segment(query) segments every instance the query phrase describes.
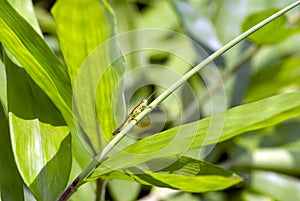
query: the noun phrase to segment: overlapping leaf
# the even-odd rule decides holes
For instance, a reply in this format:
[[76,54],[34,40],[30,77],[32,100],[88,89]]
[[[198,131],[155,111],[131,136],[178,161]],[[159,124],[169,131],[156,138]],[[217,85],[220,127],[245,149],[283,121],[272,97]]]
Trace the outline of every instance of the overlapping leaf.
[[167,159],[162,159],[150,161],[152,165],[158,163],[164,162],[164,163],[172,161],[169,166],[162,169],[158,172],[153,172],[145,171],[136,167],[133,167],[123,170],[123,173],[118,171],[110,173],[109,178],[118,178],[128,180],[136,181],[143,184],[182,190],[189,192],[202,192],[219,190],[224,189],[236,184],[242,180],[239,176],[218,166],[208,163],[204,161],[183,156],[174,161]]
[[[112,102],[116,87],[124,71],[124,65],[122,56],[115,38],[103,44],[101,44],[115,35],[114,16],[107,2],[94,0],[86,1],[79,0],[73,1],[73,0],[56,2],[52,12],[57,23],[58,35],[63,54],[65,59],[73,87],[74,92],[73,97],[73,107],[79,129],[81,130],[81,134],[94,154],[99,151],[107,143],[107,139],[111,138],[111,134],[116,125],[113,118],[114,110],[113,112],[114,104]],[[83,11],[89,15],[82,15]],[[120,62],[116,62],[119,58]]]
[[[211,122],[211,118],[206,118],[202,120],[170,129],[137,142],[127,147],[123,150],[111,156],[101,165],[95,171],[92,177],[95,178],[113,171],[107,167],[112,167],[116,169],[120,169],[129,167],[157,158],[173,156],[182,153],[187,150],[197,148],[203,146],[220,142],[228,139],[245,132],[262,128],[267,127],[294,117],[300,114],[300,105],[299,101],[300,96],[300,92],[293,93],[283,94],[268,98],[249,104],[242,105],[229,110],[226,113],[226,121],[219,139],[215,139],[214,136],[208,136],[208,140],[205,138]],[[180,138],[180,144],[174,144],[170,147],[167,146],[176,138],[177,133],[179,130],[184,133],[184,137]],[[182,144],[190,144],[190,147],[183,147]],[[214,117],[221,117],[225,114],[219,114]],[[259,113],[253,113],[253,111],[264,111]],[[199,125],[199,128],[194,124]]]

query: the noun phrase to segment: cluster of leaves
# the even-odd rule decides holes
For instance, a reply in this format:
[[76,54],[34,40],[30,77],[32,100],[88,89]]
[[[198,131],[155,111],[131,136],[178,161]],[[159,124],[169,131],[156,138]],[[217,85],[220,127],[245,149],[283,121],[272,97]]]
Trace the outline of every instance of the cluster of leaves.
[[[180,0],[139,2],[122,1],[74,0],[58,0],[51,10],[54,20],[40,4],[36,4],[35,10],[30,0],[14,1],[0,0],[0,39],[1,45],[0,84],[0,125],[1,131],[0,174],[1,200],[55,200],[63,193],[66,187],[92,160],[92,156],[104,148],[113,137],[111,133],[117,126],[114,121],[112,99],[115,89],[124,75],[125,69],[124,57],[116,42],[97,54],[97,61],[89,61],[95,68],[90,69],[83,82],[78,82],[78,75],[84,62],[99,45],[119,32],[131,30],[135,28],[161,28],[179,31],[191,37],[209,53],[216,51],[225,42],[278,10],[273,7],[282,6],[276,1],[267,5],[261,2],[239,1],[240,3],[216,1],[184,1]],[[242,44],[217,60],[217,65],[221,66],[231,107],[239,105],[220,114],[168,129],[125,146],[121,151],[115,151],[86,177],[80,183],[89,182],[71,198],[75,200],[85,200],[98,199],[98,191],[93,190],[102,186],[101,180],[107,180],[111,196],[118,200],[135,200],[141,190],[141,184],[179,190],[186,192],[173,191],[170,199],[191,200],[201,197],[211,200],[218,198],[224,200],[252,200],[266,198],[281,200],[297,200],[300,183],[295,176],[299,175],[299,140],[298,136],[300,107],[299,79],[300,73],[298,12],[291,12],[289,17],[283,16],[249,37],[249,41]],[[146,53],[149,63],[158,61],[180,73],[191,67],[168,54]],[[213,119],[222,119],[226,116],[220,138],[206,140],[205,136]],[[147,39],[149,43],[160,43],[173,49],[182,47],[182,41],[158,35]],[[206,161],[200,160],[196,157],[201,147],[218,143]],[[172,99],[167,99],[162,105],[171,117],[176,117],[178,109],[172,105]],[[139,54],[132,54],[127,59],[127,66],[140,66]],[[171,164],[156,172],[143,169],[153,164]],[[185,134],[167,150],[158,152],[176,138],[178,130]],[[194,78],[189,83],[198,91],[204,87],[199,85],[199,78]],[[112,54],[121,56],[119,60],[108,67]],[[191,46],[183,51],[194,54],[200,51]],[[88,139],[88,144],[84,148],[78,135],[84,135],[84,139]],[[242,184],[242,177],[232,171],[251,178]],[[226,189],[232,186],[232,190],[227,190],[211,193],[206,192]],[[161,192],[154,191],[148,195],[160,196]],[[214,165],[222,162],[231,172],[220,166]],[[74,110],[82,114],[74,120]],[[28,188],[34,197],[23,188],[24,184]],[[191,143],[187,150],[181,145]],[[99,74],[103,74],[101,81],[96,80]],[[85,125],[78,128],[77,120]],[[135,43],[134,38],[129,38],[129,42]],[[82,83],[92,87],[87,89]],[[200,193],[192,195],[187,192]],[[91,93],[94,99],[90,100]]]

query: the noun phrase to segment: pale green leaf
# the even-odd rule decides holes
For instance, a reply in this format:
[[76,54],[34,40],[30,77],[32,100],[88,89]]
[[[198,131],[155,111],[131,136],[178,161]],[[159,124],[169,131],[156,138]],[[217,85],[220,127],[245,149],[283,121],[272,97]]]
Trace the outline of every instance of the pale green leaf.
[[71,162],[71,153],[70,148],[71,139],[67,127],[55,127],[49,124],[41,123],[38,119],[28,120],[24,120],[17,117],[12,113],[10,113],[10,124],[12,136],[12,141],[15,158],[18,168],[26,185],[31,189],[37,200],[55,200],[60,194],[66,186],[69,175]]
[[[102,45],[102,43],[111,38],[115,35],[115,30],[114,17],[110,7],[106,1],[91,0],[87,1],[77,0],[57,1],[52,11],[57,25],[60,44],[69,73],[74,90],[73,107],[79,130],[81,131],[82,139],[86,140],[90,150],[95,154],[100,151],[112,136],[111,134],[116,127],[113,117],[115,107],[112,103],[116,87],[120,80],[124,72],[124,65],[122,55],[114,38]],[[83,12],[88,13],[88,15],[82,15]],[[121,61],[116,62],[117,58]]]

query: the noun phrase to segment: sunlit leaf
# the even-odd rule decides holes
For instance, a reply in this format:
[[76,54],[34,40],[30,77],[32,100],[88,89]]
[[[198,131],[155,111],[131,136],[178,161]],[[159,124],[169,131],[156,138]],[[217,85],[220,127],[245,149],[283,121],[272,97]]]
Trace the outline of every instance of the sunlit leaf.
[[79,141],[74,128],[74,122],[71,110],[72,102],[71,104],[72,92],[68,75],[65,68],[60,61],[49,47],[44,40],[32,27],[11,5],[7,0],[0,1],[0,41],[18,61],[34,81],[50,98],[62,114],[65,120],[69,125],[73,135],[72,142],[73,154],[83,167],[88,162],[89,158]]
[[[170,129],[139,141],[127,147],[120,152],[111,156],[101,165],[95,171],[92,177],[95,178],[112,171],[106,167],[112,167],[116,169],[120,169],[136,165],[152,159],[173,156],[181,153],[187,150],[224,141],[245,132],[270,126],[294,117],[300,115],[300,102],[298,101],[300,97],[300,92],[294,92],[296,93],[291,93],[279,95],[264,99],[253,103],[247,104],[233,108],[227,111],[225,124],[223,127],[223,131],[218,139],[214,138],[217,136],[208,136],[209,138],[205,139],[207,132],[212,121],[211,117]],[[223,114],[219,114],[213,117],[222,122]],[[253,113],[253,111],[265,111],[258,113]],[[178,131],[183,135],[182,137],[178,136]],[[189,147],[185,147],[182,145],[190,145]],[[174,139],[176,138],[176,143],[173,143]],[[177,138],[181,139],[177,142]]]
[[65,187],[69,176],[71,165],[71,140],[68,127],[65,126],[65,122],[60,113],[43,91],[34,83],[23,69],[17,66],[5,56],[6,74],[7,72],[9,123],[11,134],[13,154],[19,171],[25,183],[30,189],[38,200],[55,200]]
[[[116,126],[113,117],[113,112],[114,104],[111,104],[116,91],[114,91],[124,72],[124,65],[122,55],[118,47],[117,41],[114,39],[103,45],[101,44],[115,35],[114,17],[110,7],[106,1],[89,0],[88,2],[80,0],[72,1],[74,0],[64,1],[57,2],[52,10],[58,29],[58,37],[74,90],[73,105],[74,112],[78,122],[78,127],[83,137],[86,141],[93,153],[99,152],[104,145],[109,141],[106,140],[112,137],[111,133]],[[82,16],[82,12],[90,13]],[[116,63],[116,59],[122,60]]]
[[32,78],[45,92],[62,112],[65,117],[71,119],[71,114],[70,110],[71,102],[71,89],[68,76],[62,64],[45,42],[43,38],[37,33],[25,19],[20,16],[8,2],[5,0],[0,2],[0,26],[1,30],[0,35],[0,40],[3,44],[14,56],[21,64]]
[[[191,158],[187,157],[180,157],[172,164],[156,173],[147,171],[134,167],[123,170],[125,174],[118,172],[113,172],[109,177],[111,178],[118,177],[139,182],[143,184],[182,190],[190,192],[200,192],[213,191],[228,188],[228,187],[240,182],[241,178],[233,173],[215,165],[213,165],[204,161]],[[156,163],[159,161],[151,161],[151,164]]]

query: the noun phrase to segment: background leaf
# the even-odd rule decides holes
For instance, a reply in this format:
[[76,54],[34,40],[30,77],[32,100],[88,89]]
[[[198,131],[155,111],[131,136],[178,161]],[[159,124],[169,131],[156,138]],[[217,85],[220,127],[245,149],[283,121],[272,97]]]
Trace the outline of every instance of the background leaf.
[[[299,32],[299,27],[297,26],[290,25],[289,26],[288,21],[286,16],[282,16],[277,19],[273,21],[252,35],[248,37],[248,40],[255,43],[260,45],[265,44],[273,44],[278,43],[284,40],[293,34]],[[247,17],[242,26],[242,31],[244,31],[271,15],[278,11],[280,9],[272,9],[270,10],[261,12],[253,14]],[[275,32],[273,31],[276,30]]]
[[299,180],[296,179],[289,176],[280,174],[278,173],[263,171],[254,171],[251,175],[251,179],[250,183],[251,187],[262,193],[266,195],[268,195],[274,199],[279,200],[296,200],[300,199],[299,188],[300,188],[300,184]]
[[[300,75],[299,67],[300,57],[295,56],[285,59],[281,59],[277,61],[274,61],[268,65],[254,73],[251,78],[250,82],[249,87],[246,94],[245,101],[248,102],[254,101],[263,98],[287,91],[294,91],[300,89],[300,83],[299,79]],[[273,82],[274,79],[277,82]]]
[[117,201],[126,201],[137,200],[137,198],[139,194],[141,189],[141,185],[139,183],[135,182],[128,181],[124,180],[114,179],[109,181],[108,182],[108,188],[113,199]]

